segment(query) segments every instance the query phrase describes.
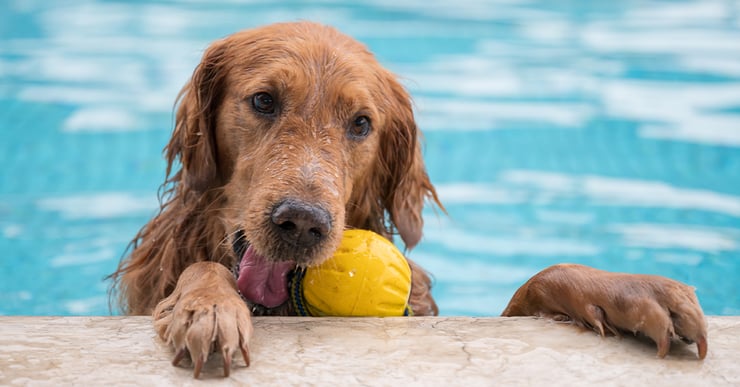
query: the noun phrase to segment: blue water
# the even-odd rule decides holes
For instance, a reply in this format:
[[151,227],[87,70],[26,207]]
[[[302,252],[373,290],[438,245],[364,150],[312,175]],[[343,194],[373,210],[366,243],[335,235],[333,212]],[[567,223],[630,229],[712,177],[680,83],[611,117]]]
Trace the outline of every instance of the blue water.
[[444,315],[497,315],[518,286],[541,268],[560,262],[578,262],[609,270],[662,274],[693,285],[707,314],[740,314],[740,4],[736,1],[385,1],[323,1],[313,4],[296,1],[233,2],[115,1],[50,2],[40,1],[0,1],[0,314],[109,314],[104,276],[113,271],[129,240],[157,209],[156,191],[165,174],[161,152],[172,128],[172,103],[208,42],[240,29],[276,21],[307,19],[330,23],[367,44],[385,65],[400,74],[416,100],[418,121],[425,134],[427,166],[450,216],[428,210],[424,242],[409,255],[435,274],[435,294]]

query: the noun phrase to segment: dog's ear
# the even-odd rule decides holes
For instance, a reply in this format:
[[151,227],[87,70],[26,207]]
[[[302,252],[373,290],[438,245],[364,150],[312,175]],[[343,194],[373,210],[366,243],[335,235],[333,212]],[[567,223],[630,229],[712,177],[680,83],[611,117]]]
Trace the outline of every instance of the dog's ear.
[[439,201],[435,190],[426,172],[421,150],[420,135],[415,120],[410,96],[401,84],[389,73],[386,80],[387,101],[388,99],[386,126],[382,133],[380,158],[388,174],[383,195],[383,204],[390,216],[391,221],[405,243],[407,249],[413,248],[421,238],[423,225],[422,212],[425,201],[429,199],[443,210],[445,209]]
[[218,181],[217,151],[215,133],[215,129],[217,109],[222,97],[223,86],[226,75],[225,65],[227,44],[225,39],[212,44],[205,52],[191,79],[183,88],[178,97],[179,105],[176,115],[175,129],[169,143],[164,150],[168,164],[167,171],[168,177],[177,159],[181,162],[182,168],[171,180],[178,181],[189,189],[203,193]]

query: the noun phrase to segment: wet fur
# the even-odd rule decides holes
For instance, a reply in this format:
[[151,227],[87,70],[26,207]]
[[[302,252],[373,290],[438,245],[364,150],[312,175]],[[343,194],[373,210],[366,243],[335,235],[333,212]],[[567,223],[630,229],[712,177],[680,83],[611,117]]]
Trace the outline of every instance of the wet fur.
[[[171,294],[181,273],[194,262],[213,261],[232,268],[237,258],[232,248],[233,236],[240,229],[259,253],[277,260],[296,259],[294,252],[283,248],[268,226],[269,212],[281,198],[296,197],[323,206],[333,215],[335,226],[326,242],[304,252],[299,263],[312,264],[328,258],[336,248],[344,227],[371,230],[390,238],[398,232],[409,250],[421,239],[423,205],[428,199],[441,207],[425,170],[410,98],[393,74],[382,68],[364,46],[331,28],[308,23],[275,25],[241,32],[210,45],[189,82],[181,92],[174,133],[165,150],[168,177],[163,187],[163,202],[160,212],[141,230],[131,244],[130,253],[112,276],[122,310],[129,314],[150,314],[159,301]],[[419,316],[438,313],[430,292],[431,281],[418,265],[413,264],[412,308]],[[265,89],[277,94],[283,103],[276,123],[256,115],[249,103],[250,95]],[[373,134],[361,142],[346,139],[346,128],[358,111],[371,117]],[[179,160],[183,168],[174,171]]]
[[[248,365],[248,344],[251,333],[250,312],[238,294],[230,268],[236,264],[235,238],[242,237],[260,254],[274,261],[295,260],[302,266],[318,263],[332,255],[345,228],[369,229],[390,238],[399,234],[408,250],[419,242],[423,224],[421,212],[426,201],[443,208],[426,173],[409,95],[390,72],[384,69],[363,45],[329,27],[308,23],[287,23],[240,32],[210,45],[180,96],[175,129],[166,150],[167,178],[163,185],[160,212],[133,238],[129,254],[111,276],[122,312],[129,314],[153,314],[157,331],[176,350],[175,364],[189,352],[194,361],[196,378],[212,347],[223,352],[225,375],[229,372],[232,355],[240,349]],[[604,334],[641,331],[656,340],[659,356],[665,356],[674,336],[698,343],[700,359],[707,355],[706,323],[692,288],[664,277],[609,273],[579,265],[556,265],[537,274],[517,291],[503,315],[533,315],[571,322]],[[300,251],[285,246],[270,227],[270,211],[285,198],[312,203],[329,212],[333,227],[323,243]],[[412,261],[412,290],[409,302],[415,315],[435,315],[439,312],[430,292],[431,278]],[[280,111],[272,118],[258,115],[250,104],[250,96],[266,90],[278,98]],[[372,133],[360,141],[348,138],[348,127],[359,113],[371,118]],[[288,305],[262,314],[293,314]]]
[[702,310],[693,288],[677,281],[660,276],[617,273],[608,272],[581,265],[571,264],[558,264],[545,269],[530,279],[518,289],[503,312],[502,316],[537,316],[570,323],[595,331],[601,335],[643,334],[653,340],[658,346],[658,357],[666,357],[673,339],[680,339],[688,343],[696,342],[699,358],[703,359],[707,353],[707,327]]

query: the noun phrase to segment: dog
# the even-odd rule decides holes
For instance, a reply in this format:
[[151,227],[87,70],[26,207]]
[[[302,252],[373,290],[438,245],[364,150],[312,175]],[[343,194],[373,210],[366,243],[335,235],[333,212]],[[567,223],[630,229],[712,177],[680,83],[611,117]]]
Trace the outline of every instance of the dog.
[[[413,249],[422,236],[422,207],[428,202],[444,211],[424,164],[410,96],[393,74],[381,66],[364,45],[332,28],[309,22],[275,24],[240,32],[211,44],[180,95],[174,132],[165,149],[167,168],[159,213],[134,236],[127,255],[112,275],[112,287],[124,314],[153,314],[156,333],[174,349],[174,366],[190,354],[196,379],[212,350],[222,352],[226,377],[238,350],[249,366],[249,341],[252,334],[251,315],[295,315],[287,296],[287,279],[291,270],[321,263],[334,253],[345,229],[367,229],[391,239],[398,234],[407,249]],[[502,315],[507,316],[541,316],[595,330],[602,335],[640,332],[656,341],[659,356],[665,356],[674,337],[697,344],[700,359],[707,353],[706,320],[692,288],[664,277],[610,273],[579,265],[557,265],[541,271],[518,290]],[[413,279],[409,305],[415,316],[437,315],[429,274],[409,259]]]

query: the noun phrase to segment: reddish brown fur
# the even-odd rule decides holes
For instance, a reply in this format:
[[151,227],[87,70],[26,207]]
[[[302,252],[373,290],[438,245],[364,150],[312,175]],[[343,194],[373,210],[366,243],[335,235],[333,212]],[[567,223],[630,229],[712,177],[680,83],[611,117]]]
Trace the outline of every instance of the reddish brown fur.
[[549,267],[533,277],[517,290],[502,315],[507,316],[539,316],[573,323],[579,326],[595,330],[603,336],[611,334],[619,336],[622,332],[643,333],[658,344],[658,356],[663,357],[667,355],[672,338],[678,338],[697,343],[699,357],[703,359],[707,352],[707,328],[702,310],[692,288],[684,284],[664,277],[656,276],[606,272],[581,265],[562,264]]
[[[159,333],[178,350],[178,361],[186,347],[197,352],[205,347],[183,337],[209,336],[211,327],[197,322],[223,318],[223,308],[240,310],[238,294],[231,287],[227,271],[215,269],[208,261],[232,268],[237,258],[232,248],[234,234],[241,229],[251,246],[260,254],[277,261],[298,258],[299,264],[318,263],[330,256],[337,246],[344,228],[369,229],[390,238],[397,232],[410,250],[420,241],[422,225],[421,210],[427,199],[442,207],[424,168],[417,129],[409,95],[390,72],[381,67],[364,46],[333,29],[310,23],[291,23],[240,32],[211,45],[181,94],[174,133],[165,150],[168,166],[161,210],[132,240],[130,253],[111,277],[123,312],[130,314],[154,314]],[[284,198],[299,198],[328,210],[335,225],[324,242],[296,256],[284,248],[268,226],[271,209]],[[427,274],[413,262],[411,305],[415,315],[437,314],[438,310],[430,292],[431,282]],[[273,120],[259,115],[251,105],[251,95],[267,91],[278,98],[280,111]],[[361,142],[347,137],[347,128],[359,114],[370,117],[373,132]],[[221,344],[246,351],[246,341],[230,338]],[[287,306],[273,313],[288,314],[292,311]],[[250,334],[241,328],[239,337]],[[189,275],[180,277],[187,268]],[[178,160],[182,167],[175,171]],[[186,330],[191,325],[201,328]]]
[[[284,197],[297,197],[327,208],[336,224],[326,242],[304,254],[302,264],[318,263],[335,251],[344,227],[369,229],[390,238],[397,231],[409,249],[421,238],[421,209],[428,198],[441,207],[424,168],[410,98],[391,73],[382,68],[364,46],[330,28],[308,23],[275,25],[237,33],[208,47],[191,80],[181,92],[174,133],[165,151],[168,165],[161,212],[142,229],[132,242],[130,253],[112,276],[124,313],[148,315],[161,300],[171,295],[182,272],[196,262],[213,261],[232,268],[236,259],[231,247],[234,232],[243,230],[248,241],[258,252],[275,260],[291,259],[267,228],[270,209]],[[430,292],[431,282],[426,273],[413,263],[413,288],[410,304],[417,315],[438,314]],[[251,94],[266,90],[280,97],[282,105],[278,121],[272,122],[254,113],[249,103]],[[347,139],[346,126],[359,113],[371,118],[373,132],[362,142]],[[182,169],[173,171],[178,160]]]
[[[212,346],[223,351],[225,374],[229,372],[232,356],[239,349],[248,363],[248,343],[251,332],[250,314],[237,292],[230,271],[237,259],[233,247],[235,235],[240,230],[257,253],[275,261],[296,259],[301,266],[320,262],[334,253],[344,228],[369,229],[390,238],[398,232],[409,250],[420,241],[423,222],[420,212],[427,199],[442,208],[426,173],[409,95],[390,72],[381,67],[363,45],[331,28],[309,23],[290,23],[240,32],[211,45],[181,94],[174,133],[165,150],[168,176],[163,186],[161,211],[134,237],[130,253],[111,277],[123,311],[129,314],[154,314],[156,331],[176,349],[175,364],[189,351],[194,359],[196,378]],[[601,332],[642,331],[657,340],[660,354],[665,356],[672,333],[697,341],[701,358],[706,354],[706,325],[692,289],[666,278],[607,273],[580,266],[550,267],[531,279],[515,295],[503,315],[538,315],[573,321]],[[270,213],[277,203],[287,198],[298,198],[327,210],[334,225],[323,242],[296,255],[294,250],[286,249],[269,225]],[[435,315],[439,312],[430,292],[431,278],[412,261],[412,290],[409,303],[416,315]],[[270,92],[279,102],[279,111],[271,119],[257,113],[250,100],[258,92]],[[359,142],[348,137],[348,127],[358,115],[368,116],[373,124],[371,134]],[[274,313],[291,314],[290,307],[283,307]]]
[[[191,81],[182,91],[173,136],[166,149],[169,177],[165,185],[166,199],[161,211],[134,239],[130,255],[113,275],[124,311],[131,314],[149,314],[157,303],[172,292],[180,274],[190,264],[201,261],[215,261],[231,267],[235,260],[229,235],[239,229],[244,229],[247,239],[261,253],[281,260],[289,257],[275,256],[275,238],[266,231],[267,212],[285,194],[323,204],[335,217],[336,223],[374,231],[390,238],[397,229],[409,249],[420,240],[422,224],[421,210],[427,198],[440,205],[424,168],[409,95],[388,71],[382,68],[364,46],[330,28],[307,23],[273,25],[257,30],[243,31],[213,44],[206,52]],[[274,90],[285,101],[280,121],[273,127],[251,111],[249,96],[264,89]],[[359,111],[371,117],[375,133],[361,144],[350,143],[344,134],[347,123]],[[429,292],[429,278],[420,270],[415,270],[414,306],[420,314],[437,313]],[[342,227],[333,229],[330,241],[308,255],[306,262],[318,262],[328,257],[338,244]],[[182,162],[182,170],[172,173],[177,159]]]

